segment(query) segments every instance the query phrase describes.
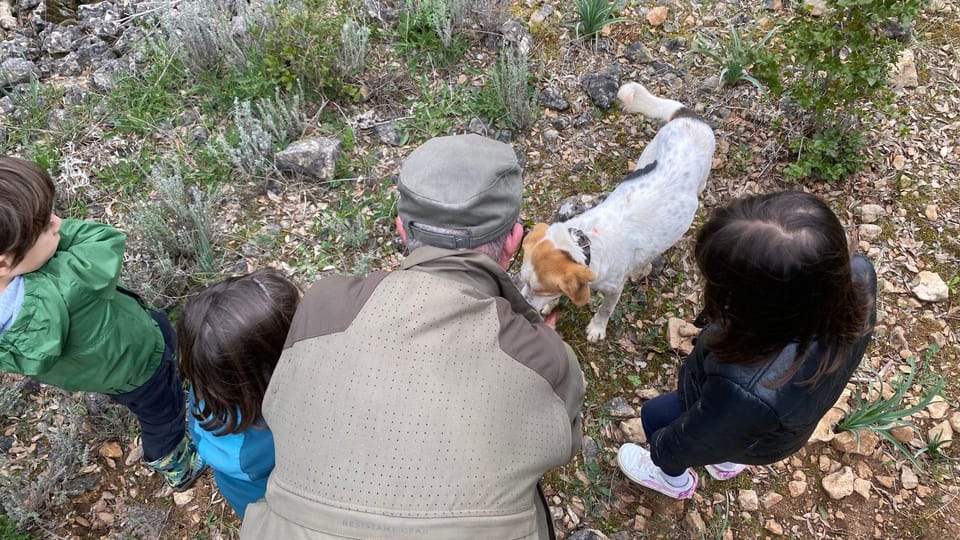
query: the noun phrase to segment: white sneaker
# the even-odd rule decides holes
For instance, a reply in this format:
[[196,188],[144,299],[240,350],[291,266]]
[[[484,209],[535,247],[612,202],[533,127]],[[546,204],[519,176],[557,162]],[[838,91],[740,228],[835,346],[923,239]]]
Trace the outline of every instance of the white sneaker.
[[653,463],[649,451],[637,445],[630,443],[626,443],[620,446],[617,457],[620,469],[629,479],[643,486],[675,499],[688,499],[692,497],[698,484],[698,476],[695,471],[689,468],[683,473],[689,477],[687,485],[679,488],[670,485],[661,469]]
[[724,464],[709,465],[705,465],[705,468],[712,478],[723,481],[724,480],[728,480],[737,476],[746,469],[746,465],[730,463],[722,463]]

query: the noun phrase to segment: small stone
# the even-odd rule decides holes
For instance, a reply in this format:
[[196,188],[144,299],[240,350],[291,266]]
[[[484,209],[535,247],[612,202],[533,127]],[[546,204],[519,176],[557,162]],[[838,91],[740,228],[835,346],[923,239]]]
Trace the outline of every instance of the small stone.
[[869,242],[873,242],[879,237],[882,232],[882,228],[874,224],[867,223],[859,225],[858,229],[858,234],[860,239]]
[[805,481],[795,480],[788,482],[788,489],[789,493],[792,498],[796,498],[804,494],[807,490],[807,482]]
[[854,492],[854,481],[856,477],[849,466],[844,466],[840,471],[826,475],[822,480],[822,485],[824,489],[831,498],[835,500],[839,500],[850,495]]
[[645,432],[642,426],[642,422],[640,418],[631,418],[621,422],[619,427],[624,436],[626,441],[642,445],[647,443]]
[[863,429],[856,432],[845,431],[838,434],[831,442],[832,446],[840,452],[864,455],[872,455],[879,441],[879,437],[875,431],[867,429]]
[[951,415],[949,420],[951,425],[955,432],[960,432],[960,411],[955,412]]
[[647,13],[646,19],[650,26],[655,27],[662,25],[666,21],[668,14],[668,8],[664,6],[656,6]]
[[879,476],[875,476],[874,478],[877,482],[879,484],[883,487],[891,490],[894,486],[895,478],[890,476],[881,475]]
[[927,219],[931,221],[937,221],[939,216],[938,215],[938,205],[934,204],[930,204],[925,207],[924,214]]
[[105,443],[101,445],[98,452],[100,456],[107,458],[117,458],[121,457],[123,453],[122,449],[118,443],[114,441],[110,441]]
[[909,465],[903,465],[901,472],[901,476],[900,480],[903,487],[911,490],[916,488],[919,484],[919,480],[916,474]]
[[682,319],[674,317],[669,317],[667,325],[668,343],[673,350],[677,350],[684,354],[689,354],[694,348],[691,337],[697,335],[699,331],[695,326]]
[[929,443],[941,442],[940,448],[950,447],[953,437],[953,430],[950,424],[949,420],[943,420],[928,432],[928,437],[927,439]]
[[949,404],[941,395],[935,395],[926,407],[927,410],[930,414],[930,418],[936,420],[944,418],[949,410]]
[[870,481],[859,478],[855,478],[853,485],[854,492],[858,493],[860,495],[865,499],[869,499],[872,487],[872,485]]
[[913,51],[909,49],[905,49],[901,53],[896,65],[893,70],[893,74],[890,82],[891,86],[901,88],[917,88],[919,84],[917,68]]
[[781,536],[784,534],[784,530],[782,526],[776,520],[771,518],[766,521],[764,525],[765,530],[772,534],[777,536]]
[[898,441],[904,443],[908,443],[916,437],[915,429],[910,426],[902,426],[890,430],[890,434]]
[[827,10],[826,4],[824,0],[803,0],[802,4],[804,8],[808,9],[811,15],[816,16],[821,16],[825,14]]
[[646,517],[645,519],[642,515],[636,515],[634,519],[633,530],[636,531],[646,531],[647,527]]
[[911,290],[919,300],[929,302],[941,302],[949,299],[949,288],[939,275],[933,272],[925,271],[920,271],[917,275],[916,279],[911,285]]
[[547,4],[542,7],[534,12],[531,16],[529,21],[531,25],[543,24],[552,13],[553,15],[554,9],[552,5]]
[[184,506],[194,500],[194,488],[192,488],[182,492],[173,492],[173,499],[176,506]]
[[750,512],[759,510],[759,501],[758,496],[755,490],[747,489],[740,489],[738,492],[738,502],[743,510]]
[[833,430],[843,417],[845,413],[843,410],[835,406],[829,410],[821,419],[809,441],[829,442],[837,435]]
[[895,170],[901,171],[904,169],[906,160],[902,154],[898,154],[893,157],[892,164]]
[[606,407],[611,416],[618,418],[632,418],[637,416],[636,410],[621,396],[617,396],[607,402]]
[[635,42],[627,47],[623,55],[629,60],[634,63],[647,64],[653,61],[653,58],[648,48],[641,42]]
[[684,517],[684,522],[690,532],[696,535],[703,534],[706,530],[706,524],[698,511],[692,510]]
[[764,509],[769,509],[776,505],[783,500],[783,496],[776,492],[769,492],[760,497],[760,502]]
[[886,214],[885,208],[877,204],[863,204],[858,210],[864,223],[874,223]]

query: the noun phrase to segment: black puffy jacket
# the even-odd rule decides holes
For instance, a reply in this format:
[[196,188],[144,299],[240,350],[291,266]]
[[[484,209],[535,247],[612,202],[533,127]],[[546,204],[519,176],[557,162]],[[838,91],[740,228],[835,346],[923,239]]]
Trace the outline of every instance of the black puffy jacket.
[[871,296],[870,331],[849,348],[842,366],[812,387],[793,384],[810,378],[815,371],[824,347],[834,347],[834,341],[819,340],[812,343],[804,355],[804,362],[789,382],[773,388],[764,385],[777,380],[789,369],[796,355],[797,343],[790,344],[773,359],[753,365],[719,363],[700,340],[680,369],[678,391],[683,412],[679,418],[653,435],[650,445],[654,463],[663,468],[674,469],[726,462],[758,465],[776,462],[799,450],[809,439],[823,415],[834,405],[861,360],[872,336],[872,329],[876,319],[876,274],[870,262],[858,254],[852,262],[854,280],[866,284]]

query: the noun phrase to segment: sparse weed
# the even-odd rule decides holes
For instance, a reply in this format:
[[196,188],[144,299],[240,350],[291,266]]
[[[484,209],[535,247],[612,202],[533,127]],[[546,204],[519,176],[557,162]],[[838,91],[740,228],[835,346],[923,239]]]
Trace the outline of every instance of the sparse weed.
[[363,68],[369,47],[369,40],[371,32],[370,28],[362,23],[357,21],[352,18],[348,18],[341,28],[341,42],[338,52],[338,67],[340,72],[345,75],[350,75],[360,72]]
[[530,77],[529,61],[527,55],[514,47],[509,47],[502,50],[499,59],[492,72],[490,82],[511,125],[518,129],[526,129],[534,122],[536,110],[536,92],[532,90],[529,83]]
[[[871,430],[891,443],[919,469],[922,469],[912,452],[896,439],[889,431],[901,427],[909,427],[918,432],[919,428],[908,417],[924,409],[941,391],[944,385],[944,377],[937,375],[930,375],[921,382],[924,391],[915,405],[902,407],[904,397],[913,384],[917,369],[915,360],[911,358],[906,360],[910,369],[891,383],[894,393],[884,400],[878,391],[875,401],[867,401],[858,395],[855,407],[836,426],[837,431],[850,431],[856,434],[858,430]],[[927,351],[928,358],[940,349],[935,345],[931,345]],[[883,381],[877,380],[878,389]]]
[[170,52],[190,72],[195,75],[207,72],[222,74],[241,71],[247,63],[244,44],[238,41],[231,23],[232,15],[216,3],[208,0],[188,0],[179,2],[176,8],[160,10],[158,19],[163,41]]
[[709,30],[704,30],[697,37],[698,46],[690,52],[701,54],[707,57],[721,65],[719,76],[722,85],[733,86],[742,81],[748,82],[762,92],[764,90],[761,82],[751,74],[753,66],[769,41],[780,27],[775,27],[767,32],[756,44],[746,43],[742,40],[735,26],[730,24],[729,31],[729,40],[725,41]]
[[254,101],[235,101],[231,114],[233,121],[233,131],[219,137],[212,142],[211,151],[220,152],[228,158],[237,171],[248,177],[258,177],[274,170],[274,154],[281,147],[300,137],[307,121],[302,106],[302,94],[297,86],[286,99],[277,91],[273,99],[261,99]]
[[463,20],[459,14],[459,7],[465,4],[464,0],[419,0],[406,3],[406,9],[401,13],[397,28],[397,46],[401,53],[409,53],[408,65],[417,62],[417,53],[434,64],[445,65],[457,60],[462,57],[468,45],[468,41],[464,33],[456,31]]
[[185,184],[181,163],[175,161],[154,166],[147,179],[156,192],[159,201],[142,200],[132,214],[132,227],[156,268],[147,268],[135,280],[148,303],[165,308],[189,291],[191,279],[203,283],[219,275],[220,256],[215,246],[216,236],[214,205],[211,193],[194,184]]
[[89,448],[82,433],[82,416],[77,412],[82,409],[70,394],[63,392],[56,411],[43,411],[50,416],[36,419],[38,434],[34,441],[36,447],[23,458],[0,456],[5,469],[12,472],[7,476],[0,475],[0,505],[3,513],[19,528],[41,527],[50,529],[49,516],[50,511],[65,502],[71,494],[65,484],[82,468],[88,464]]
[[628,19],[614,16],[617,9],[617,4],[606,0],[574,0],[579,17],[578,21],[572,24],[578,37],[599,39],[600,32],[607,26],[627,21]]

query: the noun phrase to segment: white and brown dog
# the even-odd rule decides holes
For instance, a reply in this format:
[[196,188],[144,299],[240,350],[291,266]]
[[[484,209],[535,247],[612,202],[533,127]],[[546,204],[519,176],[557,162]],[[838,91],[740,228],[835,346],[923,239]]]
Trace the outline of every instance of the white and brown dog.
[[576,306],[583,306],[589,302],[592,289],[603,295],[602,303],[587,327],[587,339],[594,342],[604,339],[607,325],[627,280],[679,240],[691,225],[699,205],[699,196],[705,187],[715,147],[715,139],[711,127],[678,101],[654,97],[640,84],[632,82],[622,85],[617,96],[625,110],[667,122],[643,151],[635,168],[602,203],[567,221],[550,224],[538,223],[523,241],[523,260],[520,275],[523,296],[532,306],[543,314],[548,314],[565,294]]

